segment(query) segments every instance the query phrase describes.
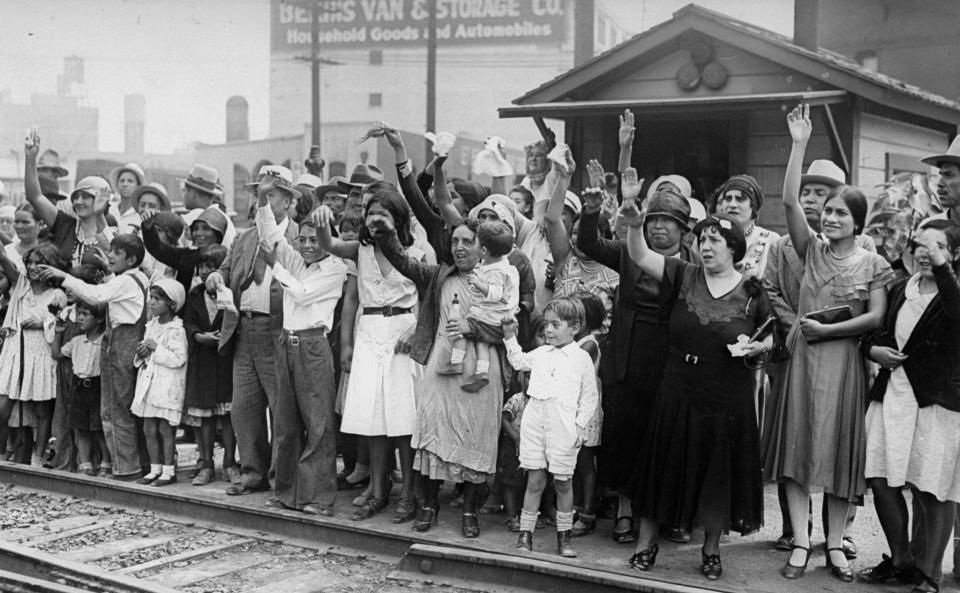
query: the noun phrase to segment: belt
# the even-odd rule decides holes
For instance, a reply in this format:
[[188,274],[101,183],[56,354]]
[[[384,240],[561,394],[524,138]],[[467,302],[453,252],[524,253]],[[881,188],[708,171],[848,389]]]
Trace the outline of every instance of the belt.
[[263,317],[270,317],[269,313],[265,313],[252,311],[240,311],[239,314],[240,317],[249,319]]
[[694,365],[710,363],[719,364],[726,364],[730,362],[729,359],[706,355],[699,355],[685,352],[675,347],[671,346],[669,349],[669,354],[679,358],[683,361],[689,364]]
[[74,375],[75,380],[75,384],[77,387],[88,388],[92,387],[96,383],[94,382],[99,382],[99,377],[82,378]]
[[385,317],[400,315],[413,312],[411,308],[407,308],[388,306],[383,307],[364,307],[362,311],[362,315],[381,315]]
[[300,330],[290,330],[284,329],[283,331],[288,344],[292,346],[299,346],[300,339],[319,338],[325,338],[328,332],[327,328],[323,326],[315,328],[311,328]]

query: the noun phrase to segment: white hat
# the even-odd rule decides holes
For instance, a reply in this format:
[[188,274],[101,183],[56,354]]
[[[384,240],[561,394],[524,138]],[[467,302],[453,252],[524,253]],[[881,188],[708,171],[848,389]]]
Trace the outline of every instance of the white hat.
[[810,183],[820,183],[832,187],[846,184],[846,175],[840,167],[831,161],[824,159],[819,159],[812,161],[807,170],[807,173],[801,176],[801,187]]
[[286,167],[277,165],[265,165],[260,168],[256,181],[243,186],[251,189],[256,192],[261,182],[268,176],[273,178],[275,187],[287,192],[294,198],[299,198],[303,194],[295,187],[291,170]]
[[305,174],[301,174],[296,181],[295,185],[303,185],[315,190],[323,184],[323,180],[318,176],[307,173]]
[[934,166],[938,166],[944,162],[960,164],[960,136],[958,136],[952,143],[945,154],[935,155],[921,159],[922,163]]
[[173,301],[174,305],[174,313],[177,313],[183,306],[185,302],[185,290],[182,284],[177,280],[170,278],[162,278],[155,281],[151,284],[151,288],[157,288],[163,292],[167,297]]

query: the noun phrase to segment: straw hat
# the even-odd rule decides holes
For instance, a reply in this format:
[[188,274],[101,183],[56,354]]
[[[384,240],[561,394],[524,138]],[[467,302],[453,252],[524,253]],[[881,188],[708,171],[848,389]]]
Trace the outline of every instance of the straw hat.
[[293,198],[298,198],[302,195],[300,190],[294,185],[292,173],[287,167],[276,165],[265,165],[258,171],[257,181],[245,184],[244,187],[250,188],[256,193],[262,181],[269,176],[273,178],[274,185],[279,189],[286,191]]
[[212,196],[216,195],[216,191],[218,186],[219,175],[217,170],[208,166],[199,164],[195,164],[188,175],[185,179],[179,178],[177,179],[185,184],[185,185],[204,193]]
[[142,195],[149,193],[158,196],[161,210],[170,210],[171,204],[166,189],[162,184],[155,182],[139,186],[132,195],[131,201],[135,210],[139,209],[139,203]]
[[68,176],[69,172],[60,164],[60,156],[58,152],[51,149],[46,149],[40,156],[38,160],[37,167],[39,169],[46,168],[53,169],[58,177]]
[[941,163],[951,163],[960,165],[960,136],[957,136],[952,143],[945,154],[935,155],[921,159],[922,163],[934,166],[940,166]]
[[119,176],[126,171],[133,173],[137,179],[137,185],[140,186],[145,183],[145,173],[143,169],[139,164],[132,162],[122,166],[114,168],[109,175],[109,180],[113,188],[117,188]]
[[807,173],[801,176],[801,187],[810,183],[820,183],[828,186],[832,188],[846,183],[846,176],[843,170],[837,165],[831,161],[824,159],[819,159],[812,161],[807,170]]

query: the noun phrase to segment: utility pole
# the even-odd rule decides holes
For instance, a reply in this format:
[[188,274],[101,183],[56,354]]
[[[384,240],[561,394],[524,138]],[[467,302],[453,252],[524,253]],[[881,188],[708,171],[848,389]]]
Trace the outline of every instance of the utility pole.
[[316,1],[311,11],[312,18],[311,29],[311,54],[312,126],[311,144],[320,148],[320,66],[319,43],[319,20],[321,5],[319,1]]
[[[436,57],[437,43],[436,39],[437,29],[436,15],[437,7],[437,0],[428,0],[428,28],[427,51],[426,108],[426,131],[436,132]],[[424,168],[432,159],[432,151],[426,142]]]

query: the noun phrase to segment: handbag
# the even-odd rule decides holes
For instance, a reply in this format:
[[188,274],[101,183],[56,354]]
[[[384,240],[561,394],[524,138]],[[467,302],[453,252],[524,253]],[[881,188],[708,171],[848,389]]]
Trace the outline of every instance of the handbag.
[[[803,318],[813,320],[825,325],[830,325],[849,320],[853,318],[852,310],[849,305],[840,305],[807,313]],[[808,343],[816,343],[838,339],[840,337],[827,337],[813,338],[804,336]]]

